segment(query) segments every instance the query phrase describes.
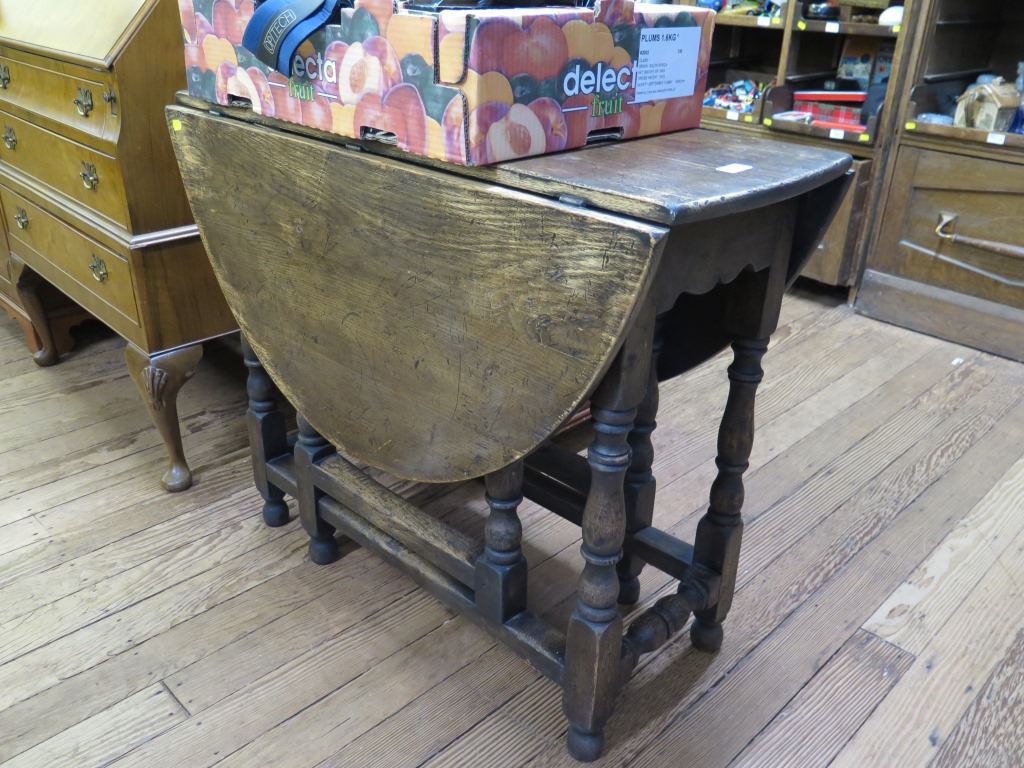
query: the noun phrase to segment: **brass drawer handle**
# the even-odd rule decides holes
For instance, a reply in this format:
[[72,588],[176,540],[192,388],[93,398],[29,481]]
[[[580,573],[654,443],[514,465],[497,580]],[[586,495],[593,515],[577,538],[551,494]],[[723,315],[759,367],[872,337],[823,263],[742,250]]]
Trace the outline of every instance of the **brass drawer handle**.
[[91,90],[80,86],[77,88],[78,96],[73,102],[79,114],[84,117],[88,117],[94,106]]
[[3,141],[9,150],[15,150],[18,142],[14,128],[9,126],[5,126],[3,138]]
[[26,210],[17,206],[16,211],[15,220],[18,228],[23,230],[28,228],[30,222]]
[[89,268],[92,272],[94,278],[99,282],[103,282],[108,276],[108,272],[104,260],[100,259],[96,254],[92,254],[93,261],[89,264]]
[[[1012,258],[1024,259],[1024,248],[1013,245],[959,235],[949,230],[958,218],[956,214],[940,213],[939,223],[935,231],[936,235],[941,239],[994,253]],[[942,261],[988,278],[1007,286],[1019,288],[1024,288],[1024,281],[1016,280],[999,275],[970,264],[936,252],[935,257]]]
[[99,178],[96,172],[95,165],[82,160],[82,172],[78,175],[83,179],[83,184],[86,189],[95,190],[97,187],[99,182]]
[[10,83],[10,76],[9,67],[4,64],[0,64],[0,89],[7,89]]
[[111,106],[111,114],[117,115],[115,104],[117,100],[117,96],[112,87],[108,87],[108,90],[104,91],[102,95],[103,102]]

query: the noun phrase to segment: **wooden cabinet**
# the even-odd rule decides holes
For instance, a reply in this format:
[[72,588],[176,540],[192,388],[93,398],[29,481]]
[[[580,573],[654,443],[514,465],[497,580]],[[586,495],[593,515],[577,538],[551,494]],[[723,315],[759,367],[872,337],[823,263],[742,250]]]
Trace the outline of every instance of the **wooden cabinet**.
[[182,453],[175,403],[178,388],[190,377],[201,355],[201,341],[233,331],[236,324],[222,297],[191,216],[170,143],[163,111],[184,84],[180,23],[176,0],[104,0],[93,3],[51,0],[44,11],[21,0],[0,0],[0,200],[7,250],[0,255],[0,300],[30,319],[41,346],[34,359],[45,366],[57,361],[60,350],[44,294],[53,287],[128,340],[127,364],[168,447],[170,466],[162,481],[170,491],[189,487],[191,476]]
[[887,193],[877,237],[872,244],[856,306],[864,314],[1024,361],[1024,167],[1024,136],[937,124],[917,119],[924,112],[953,114],[957,98],[980,74],[993,73],[1011,80],[1024,53],[1024,5],[1012,0],[979,4],[955,0],[928,0],[921,43],[915,55],[914,72],[903,108],[896,161],[888,176]]
[[[860,271],[875,210],[879,202],[885,168],[893,141],[901,88],[905,77],[907,57],[914,39],[918,0],[906,0],[903,24],[891,27],[861,20],[879,10],[851,5],[842,5],[840,18],[828,22],[804,17],[802,2],[787,2],[781,16],[773,18],[720,14],[716,19],[708,81],[709,87],[739,79],[753,80],[766,86],[764,96],[754,103],[752,111],[741,113],[705,106],[701,125],[723,131],[750,133],[773,139],[830,147],[851,153],[856,159],[857,179],[817,253],[806,266],[803,275],[836,286],[854,286]],[[819,89],[836,78],[845,43],[856,40],[891,57],[882,109],[868,119],[863,130],[847,130],[776,119],[776,115],[793,110],[796,91]]]

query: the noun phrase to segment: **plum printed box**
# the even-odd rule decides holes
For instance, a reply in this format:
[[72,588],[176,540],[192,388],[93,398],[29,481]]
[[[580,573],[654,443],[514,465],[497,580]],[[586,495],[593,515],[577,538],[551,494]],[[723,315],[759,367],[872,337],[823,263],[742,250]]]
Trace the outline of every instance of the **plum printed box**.
[[581,147],[596,139],[634,138],[699,126],[715,12],[702,8],[611,0],[598,0],[593,8],[572,7],[415,11],[391,0],[355,0],[354,7],[341,9],[341,19],[316,31],[300,45],[292,59],[290,76],[265,65],[241,45],[244,30],[255,9],[252,0],[179,0],[189,94],[224,106],[244,100],[257,113],[352,138],[388,140],[415,154],[463,165],[480,165]]

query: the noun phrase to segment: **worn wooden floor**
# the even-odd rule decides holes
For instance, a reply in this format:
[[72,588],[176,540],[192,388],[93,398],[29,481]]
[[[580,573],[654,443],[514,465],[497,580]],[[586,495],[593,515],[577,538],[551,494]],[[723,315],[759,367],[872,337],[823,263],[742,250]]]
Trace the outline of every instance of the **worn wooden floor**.
[[[122,363],[123,341],[97,330],[60,366],[39,370],[28,358],[15,323],[0,315],[0,766],[151,768],[351,766],[571,766],[564,749],[558,690],[524,663],[364,551],[347,546],[342,561],[322,568],[305,561],[305,537],[296,524],[272,531],[259,523],[260,498],[250,487],[241,361],[229,345],[214,345],[180,400],[186,448],[198,481],[192,490],[174,496],[159,491],[162,449]],[[787,302],[758,399],[758,433],[748,477],[747,524],[738,590],[719,655],[695,653],[684,636],[644,662],[619,700],[602,766],[1015,767],[1024,764],[1024,366],[873,322],[804,287]],[[658,525],[690,538],[713,475],[714,429],[724,401],[722,359],[664,386],[657,441]],[[579,560],[577,532],[528,504],[522,509],[534,610],[559,620],[568,614]],[[474,483],[432,504],[479,528],[481,506]],[[647,568],[643,578],[645,604],[672,588],[665,577]]]

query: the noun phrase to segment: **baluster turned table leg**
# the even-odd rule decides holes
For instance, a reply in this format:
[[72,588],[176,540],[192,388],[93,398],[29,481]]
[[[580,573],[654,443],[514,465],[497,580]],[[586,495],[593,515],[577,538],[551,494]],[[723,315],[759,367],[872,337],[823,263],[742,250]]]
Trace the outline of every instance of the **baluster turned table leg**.
[[[661,322],[657,321],[655,327],[653,347],[646,393],[638,409],[634,425],[629,434],[628,441],[631,451],[631,460],[624,482],[624,488],[628,531],[632,533],[652,524],[656,489],[656,480],[652,472],[654,457],[652,434],[657,427],[656,418],[659,406],[659,394],[657,374],[658,357],[663,347],[661,335]],[[638,601],[640,589],[639,576],[645,565],[643,560],[627,553],[617,565],[620,586],[618,602],[625,605],[633,605]]]
[[277,407],[279,393],[243,333],[241,339],[244,362],[248,369],[247,388],[249,403],[247,418],[255,484],[264,499],[263,518],[267,526],[278,527],[289,523],[289,513],[284,492],[268,481],[266,470],[266,461],[288,452],[287,433],[284,415]]
[[522,502],[523,462],[519,460],[499,471],[489,474],[486,478],[486,497],[490,510],[485,530],[485,549],[476,562],[475,602],[481,613],[491,619],[502,623],[526,609],[527,564],[521,550],[522,526],[517,514],[518,505]]
[[690,632],[693,645],[703,651],[718,651],[724,638],[722,624],[731,606],[736,579],[743,525],[741,515],[744,498],[743,473],[747,470],[754,434],[754,410],[756,389],[763,377],[761,360],[768,346],[768,339],[738,340],[733,343],[734,359],[728,370],[730,389],[718,436],[717,476],[711,487],[709,509],[697,526],[693,562],[721,574],[720,598],[715,606],[696,612]]
[[336,529],[321,518],[317,511],[317,501],[324,494],[314,486],[312,472],[313,464],[336,450],[319,434],[301,414],[297,414],[298,438],[294,448],[298,508],[301,523],[310,538],[308,550],[311,561],[319,565],[325,565],[335,561],[338,556],[338,545],[334,535]]
[[604,726],[613,709],[614,699],[621,681],[620,674],[624,623],[618,610],[619,580],[616,567],[622,556],[626,525],[625,477],[630,465],[629,435],[649,380],[654,325],[653,306],[644,307],[625,343],[591,399],[591,412],[595,437],[588,450],[591,483],[582,518],[582,553],[585,564],[578,583],[576,604],[567,629],[563,708],[569,723],[567,746],[571,755],[582,762],[596,760],[604,749]]

